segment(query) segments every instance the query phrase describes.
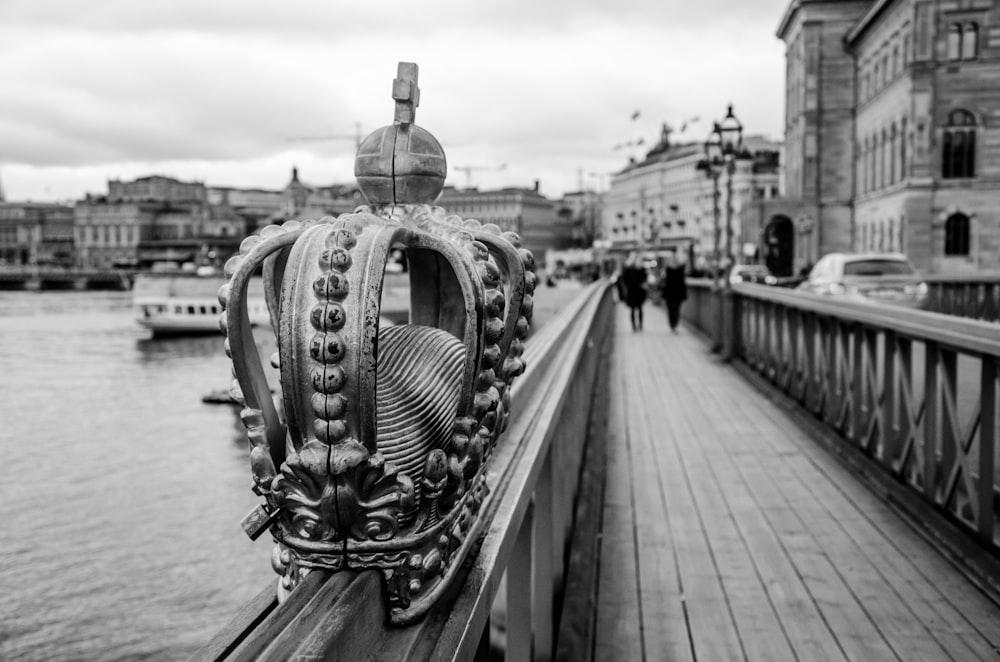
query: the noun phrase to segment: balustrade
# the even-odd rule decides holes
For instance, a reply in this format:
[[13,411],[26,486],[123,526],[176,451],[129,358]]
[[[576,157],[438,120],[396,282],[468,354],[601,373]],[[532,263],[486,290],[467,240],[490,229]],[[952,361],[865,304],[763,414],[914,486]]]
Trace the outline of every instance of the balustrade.
[[995,324],[929,312],[840,301],[763,286],[742,284],[734,287],[731,303],[735,323],[731,328],[718,330],[703,311],[724,303],[719,293],[695,283],[691,288],[694,308],[685,314],[707,334],[730,334],[734,356],[746,363],[903,484],[919,494],[994,553],[1000,552],[1000,474],[998,437],[997,364],[1000,359],[1000,339]]

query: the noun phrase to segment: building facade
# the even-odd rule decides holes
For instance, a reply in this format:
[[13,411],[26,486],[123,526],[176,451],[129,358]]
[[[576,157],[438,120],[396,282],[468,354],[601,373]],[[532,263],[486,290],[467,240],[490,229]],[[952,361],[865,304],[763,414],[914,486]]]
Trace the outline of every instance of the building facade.
[[[705,158],[704,145],[696,143],[674,144],[670,141],[670,128],[664,125],[659,142],[642,161],[634,162],[612,176],[610,187],[604,198],[601,235],[612,252],[623,253],[636,250],[658,253],[671,250],[683,252],[695,270],[707,270],[726,259],[727,250],[737,262],[753,261],[758,253],[757,247],[759,218],[756,202],[778,196],[779,190],[779,164],[780,144],[759,136],[749,136],[744,139],[744,151],[736,161],[731,177],[724,169],[712,172],[703,167]],[[727,199],[733,211],[727,218]]]
[[74,211],[75,263],[77,267],[95,269],[126,268],[145,268],[157,263],[221,263],[238,248],[239,241],[247,233],[247,222],[228,206],[210,204],[205,184],[198,182],[183,182],[172,178],[156,175],[125,182],[116,180],[108,181],[108,195],[90,195],[76,204]]
[[523,247],[531,250],[540,264],[547,250],[564,248],[571,240],[569,227],[557,222],[555,202],[540,195],[537,184],[533,189],[515,188],[487,191],[475,189],[458,189],[446,186],[435,203],[450,212],[465,218],[474,218],[485,224],[491,223],[499,226],[502,231],[511,231],[520,235]]
[[72,265],[74,245],[74,219],[72,206],[47,203],[15,202],[0,202],[0,265],[13,266],[28,266],[67,267]]
[[922,270],[929,273],[1000,271],[1000,3],[989,0],[872,0],[866,1],[794,0],[779,25],[778,35],[786,44],[786,196],[765,209],[767,233],[773,243],[773,254],[802,269],[830,251],[902,251]]

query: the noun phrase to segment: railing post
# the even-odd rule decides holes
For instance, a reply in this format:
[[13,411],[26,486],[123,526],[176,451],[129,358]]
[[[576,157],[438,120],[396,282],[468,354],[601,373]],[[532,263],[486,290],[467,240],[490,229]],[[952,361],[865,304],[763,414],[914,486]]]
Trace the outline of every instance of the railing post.
[[738,331],[738,318],[736,308],[736,296],[729,287],[721,290],[720,302],[721,310],[720,338],[721,352],[723,360],[728,361],[734,357],[737,345]]
[[529,662],[532,658],[532,625],[534,620],[532,610],[532,558],[533,504],[529,504],[517,536],[507,572],[506,654],[505,661],[512,662]]
[[880,442],[876,448],[875,458],[885,466],[891,469],[898,452],[897,432],[894,425],[895,411],[897,396],[897,385],[896,362],[897,340],[896,333],[891,330],[886,330],[883,335],[882,380],[882,390]]
[[977,496],[978,502],[977,515],[978,533],[985,544],[993,546],[994,528],[994,488],[996,464],[997,440],[996,428],[997,422],[997,362],[995,356],[983,355],[981,359],[981,414]]
[[533,526],[533,550],[534,572],[532,587],[533,608],[534,660],[538,662],[546,662],[550,660],[554,646],[554,590],[553,573],[555,561],[553,544],[555,525],[553,509],[554,507],[552,450],[550,450],[544,462],[535,491]]
[[936,487],[937,467],[938,463],[937,450],[939,407],[938,367],[940,351],[937,342],[927,341],[925,345],[924,390],[924,403],[925,409],[922,442],[922,451],[921,456],[923,465],[922,486],[925,495],[934,503],[938,503],[938,493]]

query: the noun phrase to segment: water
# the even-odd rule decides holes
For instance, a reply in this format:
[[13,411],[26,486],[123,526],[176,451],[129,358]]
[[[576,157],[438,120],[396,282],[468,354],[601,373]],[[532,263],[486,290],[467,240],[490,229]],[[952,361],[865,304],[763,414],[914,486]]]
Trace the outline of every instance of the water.
[[[133,321],[129,293],[0,292],[0,451],[3,467],[0,483],[0,661],[185,660],[207,641],[251,598],[274,581],[267,535],[253,544],[243,533],[238,522],[260,500],[252,494],[245,432],[234,407],[202,404],[201,395],[230,384],[230,364],[222,349],[222,335],[154,341]],[[536,329],[579,292],[570,286],[538,289],[535,296]],[[269,356],[274,344],[262,339],[262,356]]]
[[0,292],[0,449],[4,463],[0,497],[0,660],[185,660],[230,619],[242,605],[273,580],[269,541],[251,542],[239,529],[239,519],[259,501],[251,492],[245,435],[234,407],[202,404],[202,394],[229,385],[230,368],[219,336],[153,341],[133,322],[128,293],[44,293]]

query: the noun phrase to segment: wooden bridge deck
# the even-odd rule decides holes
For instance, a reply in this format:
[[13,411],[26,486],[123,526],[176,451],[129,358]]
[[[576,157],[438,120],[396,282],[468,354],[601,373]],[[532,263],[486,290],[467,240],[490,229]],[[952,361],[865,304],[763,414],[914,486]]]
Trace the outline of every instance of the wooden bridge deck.
[[647,306],[644,332],[629,329],[626,309],[619,307],[609,393],[611,402],[606,451],[607,466],[596,568],[597,579],[591,643],[593,658],[600,661],[857,660],[1000,660],[1000,608],[886,504],[790,420],[782,410],[709,352],[705,342],[684,327],[675,336],[667,328],[662,309]]

